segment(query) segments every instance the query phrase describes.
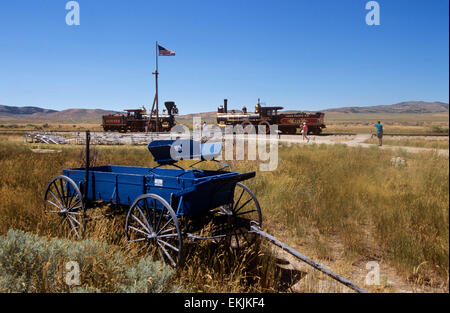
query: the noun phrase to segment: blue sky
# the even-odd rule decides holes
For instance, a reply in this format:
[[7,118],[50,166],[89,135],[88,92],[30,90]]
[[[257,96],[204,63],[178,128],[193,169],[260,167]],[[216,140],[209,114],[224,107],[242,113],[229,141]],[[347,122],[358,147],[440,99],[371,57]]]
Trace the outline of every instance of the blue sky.
[[176,57],[159,57],[160,83],[160,101],[175,100],[182,114],[215,110],[228,97],[230,108],[253,107],[259,97],[266,105],[281,105],[287,109],[316,110],[333,107],[391,104],[408,100],[449,101],[449,2],[445,0],[379,0],[381,26],[368,26],[365,22],[367,1],[353,0],[330,1],[278,0],[183,0],[160,1],[146,0],[80,0],[80,26],[66,26],[66,0],[1,0],[0,5],[0,104],[18,106],[37,106],[60,110],[70,108],[95,108],[119,110],[151,105],[154,95],[155,41],[177,53]]

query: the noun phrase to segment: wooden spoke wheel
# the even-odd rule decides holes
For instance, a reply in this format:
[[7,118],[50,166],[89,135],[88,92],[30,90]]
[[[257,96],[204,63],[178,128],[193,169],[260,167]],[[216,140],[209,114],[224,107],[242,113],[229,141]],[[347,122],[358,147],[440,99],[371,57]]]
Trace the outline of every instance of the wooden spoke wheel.
[[153,254],[163,262],[170,265],[175,268],[179,267],[182,262],[182,237],[177,216],[169,204],[164,199],[157,195],[153,194],[146,194],[138,197],[131,206],[126,217],[125,228],[125,235],[128,244],[138,246],[140,251]]
[[50,181],[45,190],[44,197],[44,213],[60,218],[61,225],[68,227],[73,235],[78,239],[82,237],[85,226],[85,211],[82,194],[74,181],[66,176],[57,176]]
[[220,239],[223,238],[227,238],[230,242],[231,246],[239,248],[245,246],[251,246],[256,240],[258,236],[250,232],[252,224],[261,227],[262,227],[262,215],[259,203],[256,197],[248,187],[241,183],[237,183],[235,189],[233,200],[231,204],[217,208],[215,211],[215,215],[213,222],[215,225],[212,234]]

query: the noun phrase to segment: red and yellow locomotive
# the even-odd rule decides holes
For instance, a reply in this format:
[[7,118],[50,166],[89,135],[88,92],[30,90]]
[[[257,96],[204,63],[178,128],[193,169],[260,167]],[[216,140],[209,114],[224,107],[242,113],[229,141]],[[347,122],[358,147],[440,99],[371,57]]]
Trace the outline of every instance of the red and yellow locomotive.
[[306,123],[308,127],[308,133],[316,135],[320,134],[323,128],[326,128],[324,121],[325,113],[321,112],[312,113],[306,112],[297,112],[293,113],[285,112],[277,112],[284,108],[279,106],[266,107],[262,107],[259,100],[255,107],[255,112],[247,112],[246,107],[242,107],[242,111],[237,112],[234,110],[228,113],[227,103],[227,99],[225,99],[223,108],[221,105],[218,109],[217,122],[221,128],[227,125],[242,125],[244,129],[248,126],[253,125],[257,131],[259,125],[264,126],[265,131],[269,132],[270,125],[277,125],[282,134],[296,134],[303,124]]
[[157,120],[155,111],[150,117],[147,113],[144,107],[141,109],[134,109],[126,110],[122,113],[103,115],[102,120],[102,125],[104,131],[135,132],[143,132],[147,130],[152,132],[156,131],[156,125],[158,122],[158,129],[162,132],[169,132],[175,124],[175,117],[178,113],[178,110],[174,102],[164,102],[167,110],[163,110],[163,113],[159,115]]

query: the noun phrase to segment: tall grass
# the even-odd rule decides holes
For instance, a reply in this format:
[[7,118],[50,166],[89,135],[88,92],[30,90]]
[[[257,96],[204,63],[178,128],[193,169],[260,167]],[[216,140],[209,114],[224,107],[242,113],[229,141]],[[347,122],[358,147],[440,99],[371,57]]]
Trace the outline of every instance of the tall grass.
[[[357,148],[349,148],[344,145],[328,146],[284,146],[280,150],[280,161],[276,171],[267,173],[261,172],[251,184],[260,201],[270,225],[274,229],[285,229],[300,244],[306,244],[315,248],[317,256],[327,259],[343,257],[355,262],[363,260],[388,260],[407,278],[423,283],[448,285],[449,251],[449,160],[433,154],[408,154],[401,152],[389,152],[377,149]],[[400,154],[407,162],[407,166],[400,168],[391,166],[390,158]],[[336,253],[342,249],[342,253]]]
[[[245,182],[257,196],[263,211],[264,227],[283,241],[311,252],[313,257],[331,261],[344,260],[354,263],[376,260],[390,264],[405,278],[420,284],[448,287],[449,249],[449,160],[433,154],[416,154],[367,148],[352,148],[341,145],[328,146],[324,145],[297,146],[280,145],[278,169],[271,172],[259,172],[259,161],[232,161],[233,171],[257,171],[257,177]],[[18,229],[46,237],[62,237],[67,235],[42,212],[42,196],[47,182],[64,168],[82,166],[82,147],[60,147],[60,154],[35,154],[20,142],[0,140],[0,234],[6,234],[9,229]],[[193,291],[211,292],[276,291],[276,268],[266,246],[239,253],[225,246],[206,242],[186,243],[186,264],[173,279]],[[111,164],[145,166],[155,165],[145,147],[120,146],[116,147],[97,147],[97,164]],[[124,216],[117,216],[112,219],[98,219],[89,223],[86,236],[122,249]],[[406,167],[391,167],[392,156],[402,156],[406,161]],[[101,213],[101,209],[91,214]]]

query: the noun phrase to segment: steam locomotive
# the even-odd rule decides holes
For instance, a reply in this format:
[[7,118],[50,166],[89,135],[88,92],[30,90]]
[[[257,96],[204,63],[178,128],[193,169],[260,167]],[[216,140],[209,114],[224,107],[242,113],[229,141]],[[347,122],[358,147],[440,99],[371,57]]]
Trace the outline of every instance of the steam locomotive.
[[151,118],[147,113],[145,108],[124,110],[124,113],[111,114],[102,116],[102,126],[104,131],[135,132],[143,132],[147,130],[155,133],[157,122],[158,124],[159,131],[165,132],[169,132],[176,123],[175,121],[175,117],[178,113],[178,109],[175,104],[175,102],[169,101],[164,103],[167,110],[163,110],[162,114],[159,114],[157,121],[156,112],[151,113]]
[[283,109],[283,107],[277,106],[261,106],[259,99],[255,107],[255,112],[247,112],[245,105],[240,112],[233,110],[228,113],[227,103],[227,99],[224,100],[224,105],[218,108],[217,117],[217,122],[219,126],[224,128],[227,125],[242,125],[245,132],[246,126],[253,125],[257,131],[261,124],[267,134],[270,130],[270,125],[277,125],[282,134],[296,134],[298,129],[302,127],[303,123],[306,123],[308,127],[308,133],[311,134],[317,135],[321,133],[323,128],[327,128],[324,122],[325,113],[321,112],[312,113],[306,112],[298,112],[294,113],[284,112],[277,112]]

